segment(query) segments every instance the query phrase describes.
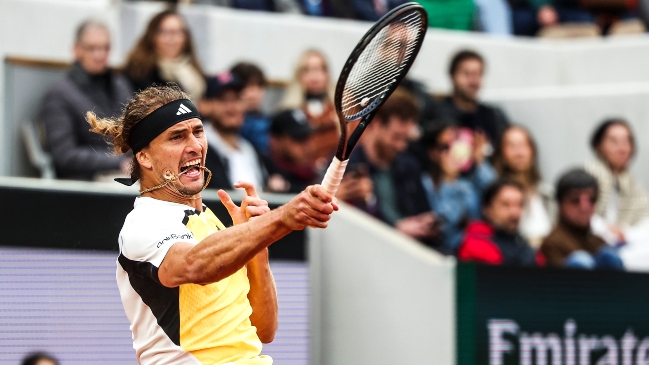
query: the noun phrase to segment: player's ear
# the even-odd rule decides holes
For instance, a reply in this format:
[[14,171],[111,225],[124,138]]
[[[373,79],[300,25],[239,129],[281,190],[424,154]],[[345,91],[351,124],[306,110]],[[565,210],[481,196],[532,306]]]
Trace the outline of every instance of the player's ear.
[[152,167],[151,159],[146,148],[145,148],[135,154],[136,157],[138,162],[142,168],[151,169]]

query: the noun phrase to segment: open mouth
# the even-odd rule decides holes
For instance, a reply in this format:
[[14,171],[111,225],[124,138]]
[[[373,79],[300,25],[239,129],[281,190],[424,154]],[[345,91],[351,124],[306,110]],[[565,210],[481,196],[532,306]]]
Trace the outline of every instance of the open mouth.
[[199,158],[197,159],[191,160],[187,162],[180,167],[180,172],[184,175],[190,177],[195,177],[200,175],[202,171],[201,166],[201,159]]

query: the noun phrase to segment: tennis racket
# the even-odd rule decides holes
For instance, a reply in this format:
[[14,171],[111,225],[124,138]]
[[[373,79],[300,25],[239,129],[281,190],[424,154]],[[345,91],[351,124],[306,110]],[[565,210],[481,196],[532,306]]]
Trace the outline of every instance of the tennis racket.
[[345,63],[337,82],[334,101],[341,128],[341,134],[335,157],[326,172],[322,185],[330,193],[334,196],[342,179],[351,153],[366,127],[370,124],[378,109],[388,98],[406,75],[420,50],[428,25],[427,15],[424,9],[416,3],[406,3],[385,14],[377,23],[373,25],[356,46]]

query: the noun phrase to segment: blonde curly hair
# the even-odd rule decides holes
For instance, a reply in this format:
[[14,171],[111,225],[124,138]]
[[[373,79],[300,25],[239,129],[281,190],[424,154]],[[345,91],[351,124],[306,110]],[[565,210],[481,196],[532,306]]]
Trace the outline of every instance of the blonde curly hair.
[[[132,128],[145,117],[158,108],[170,102],[181,99],[189,99],[189,96],[176,85],[154,85],[136,94],[132,100],[125,107],[122,116],[115,118],[98,118],[94,112],[90,111],[86,113],[86,120],[91,126],[90,131],[96,133],[106,136],[108,143],[112,143],[114,150],[114,155],[119,155],[127,152],[132,149],[129,143],[129,138]],[[131,163],[131,179],[134,181],[140,178],[140,168],[135,155]]]

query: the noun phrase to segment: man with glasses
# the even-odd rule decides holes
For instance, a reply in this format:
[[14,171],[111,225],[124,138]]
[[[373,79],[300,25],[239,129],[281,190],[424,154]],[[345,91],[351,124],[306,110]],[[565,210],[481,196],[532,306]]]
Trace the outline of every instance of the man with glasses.
[[124,77],[113,72],[108,65],[110,50],[110,36],[108,28],[102,23],[89,19],[78,26],[73,50],[75,62],[63,78],[53,84],[44,98],[40,113],[40,119],[46,129],[47,147],[53,158],[58,178],[82,180],[93,180],[114,172],[127,172],[130,160],[129,156],[114,157],[108,154],[109,150],[103,137],[88,131],[88,125],[85,119],[85,113],[90,110],[102,117],[108,117],[119,115],[122,107],[132,97],[132,90],[129,83]]
[[593,233],[591,227],[591,219],[594,215],[598,196],[598,183],[594,177],[582,169],[573,169],[561,176],[556,187],[556,198],[559,209],[559,215],[558,222],[542,244],[540,250],[548,265],[587,269],[596,269],[601,268],[623,270],[623,264],[614,248],[607,245],[603,239]]

